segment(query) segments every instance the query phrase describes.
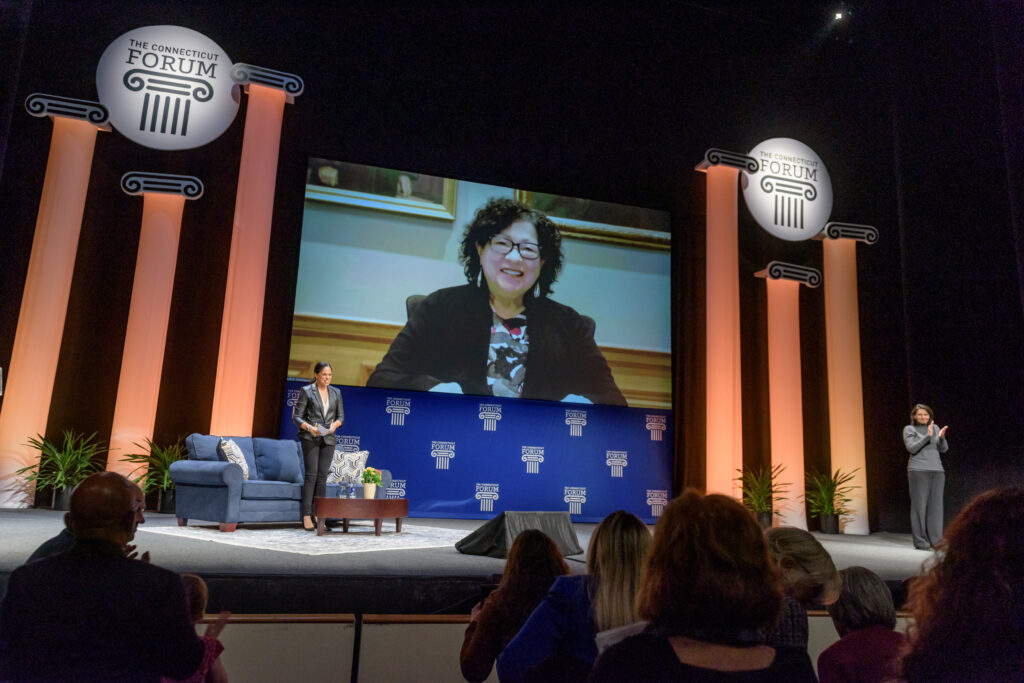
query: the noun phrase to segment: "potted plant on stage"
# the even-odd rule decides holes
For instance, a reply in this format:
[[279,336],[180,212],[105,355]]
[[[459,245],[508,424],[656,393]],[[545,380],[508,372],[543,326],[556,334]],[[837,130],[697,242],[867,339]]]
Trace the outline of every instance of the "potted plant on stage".
[[150,439],[146,439],[146,446],[137,443],[134,445],[149,452],[128,454],[123,456],[124,460],[139,465],[132,474],[137,474],[133,480],[140,485],[144,494],[149,495],[152,491],[157,491],[157,511],[161,513],[173,514],[175,510],[175,500],[174,483],[170,476],[169,469],[171,464],[185,457],[185,448],[180,439],[168,447],[158,445]]
[[380,470],[368,466],[364,468],[361,478],[363,485],[363,494],[364,498],[371,499],[375,498],[377,487],[382,485],[382,474]]
[[835,470],[831,475],[808,470],[805,476],[805,500],[811,517],[820,517],[821,532],[826,533],[839,534],[839,518],[852,512],[848,505],[852,500],[850,494],[859,487],[848,483],[854,478],[857,469],[845,473],[841,470]]
[[105,445],[96,439],[96,433],[86,436],[69,429],[64,431],[61,445],[51,441],[40,435],[29,440],[27,445],[41,453],[38,462],[22,468],[16,471],[28,483],[33,483],[37,489],[52,488],[51,506],[57,510],[69,510],[70,495],[74,486],[95,472],[101,471],[102,467],[97,461],[105,452]]
[[737,470],[741,475],[735,479],[741,483],[743,504],[756,516],[761,527],[766,529],[772,527],[773,515],[781,515],[781,502],[786,500],[783,494],[787,493],[789,484],[779,480],[781,474],[785,467],[781,462],[773,467],[749,468]]

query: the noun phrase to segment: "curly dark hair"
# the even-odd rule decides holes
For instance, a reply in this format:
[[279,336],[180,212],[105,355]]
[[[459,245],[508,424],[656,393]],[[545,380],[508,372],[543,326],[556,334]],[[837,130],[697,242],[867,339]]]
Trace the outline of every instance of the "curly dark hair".
[[695,489],[690,488],[669,503],[656,525],[653,544],[645,565],[643,579],[637,598],[637,610],[640,618],[649,620],[666,634],[675,635],[694,629],[725,634],[742,629],[761,629],[774,623],[783,603],[780,579],[761,529],[749,511],[732,498],[718,494],[706,495]]
[[[481,266],[477,246],[484,247],[496,235],[517,221],[524,220],[533,224],[537,232],[541,256],[544,262],[538,280],[542,297],[553,293],[552,285],[557,278],[563,264],[563,254],[561,248],[561,236],[557,225],[544,214],[520,202],[506,198],[493,198],[478,210],[473,220],[465,229],[460,249],[460,257],[468,283],[476,283],[480,277],[480,287],[487,287],[481,277]],[[532,296],[532,289],[526,296]]]
[[911,681],[1017,681],[1024,668],[1024,629],[1021,622],[1024,606],[1024,485],[986,491],[977,496],[956,516],[939,545],[937,560],[927,573],[912,581],[907,605],[914,619],[908,629],[910,648],[902,663],[904,680]]

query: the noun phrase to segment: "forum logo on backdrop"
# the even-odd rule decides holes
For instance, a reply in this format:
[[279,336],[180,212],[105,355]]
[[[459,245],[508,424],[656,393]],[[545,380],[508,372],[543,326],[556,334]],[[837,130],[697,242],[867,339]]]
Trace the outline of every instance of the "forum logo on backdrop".
[[654,490],[648,489],[646,492],[646,502],[651,508],[651,515],[654,517],[659,517],[663,514],[664,509],[668,502],[668,490]]
[[811,239],[821,232],[828,220],[832,210],[833,196],[830,178],[824,163],[812,149],[803,143],[789,138],[774,138],[759,143],[749,154],[759,165],[758,171],[742,171],[743,196],[752,216],[763,229],[777,238],[789,241],[801,241]]
[[587,488],[578,486],[564,486],[563,501],[569,504],[569,511],[571,515],[577,515],[582,514],[582,505],[587,501]]
[[393,479],[390,486],[387,487],[385,491],[385,497],[389,499],[403,499],[407,497],[406,490],[407,480],[403,479]]
[[404,418],[411,413],[411,399],[405,398],[387,397],[386,402],[386,413],[390,415],[390,422],[391,426],[404,426]]
[[431,456],[435,461],[435,468],[439,470],[448,470],[449,466],[450,460],[455,457],[455,442],[445,441],[435,441],[431,441]]
[[544,447],[524,446],[522,448],[521,460],[526,463],[526,474],[539,474],[539,466],[544,460]]
[[286,403],[290,408],[294,409],[298,401],[301,389],[289,389],[286,393]]
[[611,469],[611,477],[616,478],[623,478],[623,468],[628,465],[628,455],[627,451],[621,450],[606,450],[606,465]]
[[346,453],[357,452],[360,450],[360,437],[358,436],[339,435],[337,438],[337,444],[336,449]]
[[651,441],[662,441],[664,432],[667,424],[667,420],[665,415],[646,415],[646,430],[650,432],[650,437]]
[[496,431],[498,421],[501,420],[501,411],[502,407],[500,404],[482,403],[479,406],[478,416],[483,422],[483,427],[484,431]]
[[576,409],[565,409],[565,424],[569,426],[570,436],[577,437],[582,437],[582,429],[587,423],[587,411]]
[[96,75],[97,90],[100,101],[109,111],[111,125],[127,138],[145,147],[164,150],[180,150],[196,148],[215,140],[231,125],[239,109],[240,87],[230,78],[231,60],[219,45],[201,33],[179,26],[160,25],[137,28],[118,37],[106,48],[98,63]]
[[495,483],[475,483],[475,498],[480,501],[480,512],[492,512],[494,507],[494,501],[499,500],[499,493],[500,485]]

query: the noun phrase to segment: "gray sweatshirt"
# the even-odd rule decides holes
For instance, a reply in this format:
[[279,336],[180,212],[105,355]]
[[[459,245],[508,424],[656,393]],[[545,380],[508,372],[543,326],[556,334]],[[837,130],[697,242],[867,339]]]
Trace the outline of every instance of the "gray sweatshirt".
[[932,437],[927,434],[928,425],[915,424],[906,426],[903,431],[903,437],[906,448],[910,455],[907,469],[911,471],[944,471],[939,454],[948,451],[947,439],[939,437],[940,426],[934,425]]

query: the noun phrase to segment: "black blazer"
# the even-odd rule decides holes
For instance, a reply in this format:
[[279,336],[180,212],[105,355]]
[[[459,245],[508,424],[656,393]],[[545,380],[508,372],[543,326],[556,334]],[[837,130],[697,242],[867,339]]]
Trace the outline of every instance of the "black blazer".
[[[427,391],[442,382],[458,382],[465,394],[490,395],[486,378],[487,355],[492,317],[487,291],[471,284],[434,291],[417,305],[407,323],[397,336],[385,357],[368,379],[366,386]],[[582,395],[595,403],[625,405],[624,398],[614,382],[610,369],[594,340],[592,324],[572,308],[545,297],[527,300],[525,313],[529,339],[522,397],[560,401],[568,394]]]
[[[330,427],[334,420],[344,421],[344,410],[340,391],[332,386],[328,386],[328,408],[325,415],[318,390],[315,382],[302,388],[293,412],[293,421],[299,429],[299,435],[300,439],[308,440],[316,438],[310,433],[301,429],[302,422]],[[331,431],[323,437],[325,445],[336,445],[336,435]]]

